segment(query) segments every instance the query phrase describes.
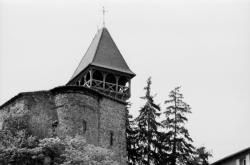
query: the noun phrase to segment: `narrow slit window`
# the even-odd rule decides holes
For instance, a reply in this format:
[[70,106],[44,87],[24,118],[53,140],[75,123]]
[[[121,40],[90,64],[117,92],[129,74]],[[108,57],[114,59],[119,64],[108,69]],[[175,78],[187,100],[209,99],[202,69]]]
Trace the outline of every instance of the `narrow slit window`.
[[85,120],[84,119],[82,123],[83,127],[83,133],[85,133],[87,129],[87,124]]
[[110,135],[110,146],[113,146],[114,138],[114,134],[111,130]]
[[52,135],[55,136],[56,136],[56,129],[58,125],[58,121],[56,120],[52,122]]

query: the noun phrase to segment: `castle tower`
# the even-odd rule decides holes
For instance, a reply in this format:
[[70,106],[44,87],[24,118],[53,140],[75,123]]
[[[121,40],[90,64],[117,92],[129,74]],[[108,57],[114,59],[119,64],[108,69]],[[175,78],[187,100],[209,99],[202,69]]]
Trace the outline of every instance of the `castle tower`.
[[7,130],[9,129],[17,131],[24,128],[34,136],[41,138],[57,136],[60,137],[81,135],[85,138],[87,143],[109,149],[115,153],[115,159],[122,165],[126,165],[126,159],[127,155],[126,146],[126,101],[130,96],[131,83],[130,81],[135,75],[129,68],[111,37],[107,29],[104,27],[97,32],[91,44],[69,82],[64,86],[60,86],[47,90],[20,93],[9,100],[0,107],[0,130]]
[[131,85],[131,80],[135,75],[129,68],[109,33],[106,27],[104,27],[98,31],[91,43],[88,49],[74,73],[70,80],[66,85],[69,86],[81,86],[93,89],[113,98],[123,101],[127,100],[130,96],[131,92],[130,93]]

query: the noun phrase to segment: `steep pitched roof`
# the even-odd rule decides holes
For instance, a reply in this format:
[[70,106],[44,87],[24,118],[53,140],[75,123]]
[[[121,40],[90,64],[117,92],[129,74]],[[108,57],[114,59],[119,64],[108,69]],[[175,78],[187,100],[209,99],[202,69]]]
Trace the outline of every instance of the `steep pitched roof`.
[[126,62],[122,56],[115,43],[114,42],[107,29],[104,27],[98,31],[91,43],[87,51],[83,57],[80,63],[71,78],[71,80],[74,78],[87,67],[90,65],[101,67],[113,70],[118,71],[129,74],[133,76],[135,75],[129,68]]

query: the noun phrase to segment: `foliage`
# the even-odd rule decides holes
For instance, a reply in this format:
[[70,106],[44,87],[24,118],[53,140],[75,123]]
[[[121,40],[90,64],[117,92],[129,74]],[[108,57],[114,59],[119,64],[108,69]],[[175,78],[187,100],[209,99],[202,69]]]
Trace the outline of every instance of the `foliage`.
[[5,130],[0,132],[0,164],[18,164],[23,165],[44,164],[48,164],[77,165],[116,165],[119,163],[113,160],[114,154],[110,150],[99,147],[89,144],[87,144],[85,139],[80,136],[72,137],[68,137],[64,139],[61,139],[57,137],[51,138],[38,139],[35,137],[27,135],[24,131],[18,131],[15,137],[10,131]]
[[166,131],[165,138],[163,141],[165,146],[165,154],[168,155],[166,161],[171,163],[171,165],[182,164],[187,164],[192,157],[194,153],[194,147],[192,144],[193,141],[189,134],[188,130],[185,128],[185,124],[188,120],[186,116],[186,114],[190,114],[191,113],[189,105],[183,101],[183,95],[179,92],[180,88],[181,87],[177,87],[169,93],[169,100],[166,100],[165,103],[167,106],[165,113],[164,111],[165,117],[165,118],[162,122],[163,125]]
[[135,164],[138,160],[139,162],[139,155],[137,151],[138,145],[137,146],[136,134],[138,133],[138,129],[136,128],[135,121],[132,120],[132,115],[129,114],[130,103],[127,103],[126,110],[126,131],[127,149],[127,154],[128,164],[131,165]]
[[183,165],[208,165],[208,158],[213,155],[209,152],[203,147],[196,148],[192,145],[193,141],[189,134],[188,130],[185,127],[185,125],[188,120],[186,115],[191,113],[189,105],[183,101],[183,96],[180,92],[180,87],[177,87],[172,90],[169,95],[169,100],[165,101],[166,109],[163,120],[159,124],[156,120],[160,115],[160,107],[154,103],[154,99],[151,93],[151,78],[149,78],[147,82],[147,86],[145,87],[146,93],[144,97],[141,98],[146,102],[144,106],[139,110],[140,113],[138,117],[133,120],[131,115],[129,113],[130,103],[126,108],[126,131],[128,158],[128,165],[146,164],[150,164]]
[[159,153],[161,149],[161,143],[159,140],[160,136],[160,132],[158,131],[158,127],[162,126],[161,125],[160,123],[156,121],[156,118],[160,116],[160,107],[154,102],[154,98],[151,94],[151,79],[150,77],[147,81],[147,85],[144,89],[146,92],[144,97],[140,97],[145,101],[145,105],[141,108],[139,112],[140,112],[139,116],[135,119],[137,126],[138,132],[135,138],[136,138],[138,148],[137,149],[137,153],[141,156],[139,157],[140,161],[139,164],[160,164],[160,157]]
[[39,155],[43,153],[42,152],[41,148],[37,148],[38,143],[36,142],[36,138],[32,137],[33,136],[28,137],[26,132],[24,130],[18,131],[14,134],[13,135],[12,131],[6,130],[2,130],[0,133],[0,140],[1,138],[0,145],[0,163],[5,164],[33,164],[41,161],[43,160],[39,159],[45,155]]
[[212,155],[210,151],[206,151],[208,150],[203,146],[196,148],[194,157],[193,158],[190,162],[189,165],[209,165],[208,158],[211,157],[212,157]]
[[65,153],[62,155],[66,157],[64,164],[63,162],[63,165],[118,165],[119,163],[113,160],[115,155],[114,154],[114,153],[107,149],[101,147],[97,147],[93,145],[89,144],[87,144],[85,139],[84,138],[80,136],[73,137],[75,138],[68,137],[64,140],[65,142]]

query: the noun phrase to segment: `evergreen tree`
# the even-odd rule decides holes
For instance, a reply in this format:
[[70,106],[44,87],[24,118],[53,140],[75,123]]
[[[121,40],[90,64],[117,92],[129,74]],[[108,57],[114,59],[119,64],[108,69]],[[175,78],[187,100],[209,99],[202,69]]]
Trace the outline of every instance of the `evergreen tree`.
[[146,102],[144,106],[140,109],[140,113],[138,117],[136,118],[137,126],[138,131],[136,136],[137,146],[138,144],[137,153],[140,155],[139,160],[140,160],[139,164],[148,165],[153,164],[155,165],[160,164],[160,156],[161,144],[159,140],[160,136],[160,132],[158,132],[158,127],[162,125],[160,123],[156,121],[156,118],[160,116],[160,109],[159,105],[155,104],[154,101],[153,97],[151,94],[151,79],[150,77],[147,81],[147,85],[144,89],[146,92],[144,97],[140,97]]
[[195,152],[195,156],[194,157],[189,164],[192,165],[209,165],[208,158],[212,156],[212,154],[208,151],[207,150],[204,146],[197,148]]
[[136,135],[138,133],[138,129],[136,129],[136,127],[135,123],[132,119],[132,115],[129,114],[129,110],[131,105],[130,103],[127,103],[126,110],[126,134],[127,146],[127,150],[128,164],[131,165],[135,165],[139,158],[139,156],[137,152],[137,148],[138,148],[137,144]]
[[184,164],[186,165],[193,156],[194,152],[194,148],[192,144],[193,141],[189,134],[188,130],[185,128],[185,124],[188,120],[186,116],[186,114],[190,114],[191,113],[189,105],[183,101],[183,95],[179,92],[180,88],[181,87],[177,87],[169,93],[169,100],[166,100],[165,103],[167,106],[165,113],[164,111],[165,116],[165,120],[161,121],[166,131],[166,136],[164,140],[163,139],[164,149],[166,149],[165,155],[166,153],[168,156],[168,162],[170,162],[165,164],[168,164],[175,165]]

